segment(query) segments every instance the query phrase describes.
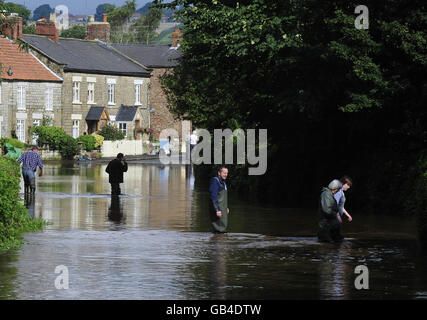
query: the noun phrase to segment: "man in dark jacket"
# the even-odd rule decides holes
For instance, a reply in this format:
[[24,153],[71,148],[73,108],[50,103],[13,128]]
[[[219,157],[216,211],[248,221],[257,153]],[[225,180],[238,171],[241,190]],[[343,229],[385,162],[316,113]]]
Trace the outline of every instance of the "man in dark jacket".
[[120,187],[120,183],[123,183],[123,172],[127,172],[128,168],[128,166],[126,162],[122,153],[117,154],[117,158],[109,162],[108,167],[107,165],[106,171],[109,175],[109,182],[111,185],[111,191],[112,195],[120,195],[121,193]]
[[319,241],[324,242],[331,242],[333,241],[338,242],[344,240],[340,233],[340,226],[342,221],[339,212],[338,206],[333,194],[337,193],[341,189],[342,185],[339,180],[333,180],[328,186],[328,188],[323,188],[320,198],[319,205],[319,226],[318,237]]
[[218,171],[217,176],[211,179],[209,188],[211,204],[210,207],[210,212],[211,222],[215,233],[224,233],[227,231],[229,210],[228,205],[227,186],[225,181],[228,175],[228,169],[225,167],[221,167]]

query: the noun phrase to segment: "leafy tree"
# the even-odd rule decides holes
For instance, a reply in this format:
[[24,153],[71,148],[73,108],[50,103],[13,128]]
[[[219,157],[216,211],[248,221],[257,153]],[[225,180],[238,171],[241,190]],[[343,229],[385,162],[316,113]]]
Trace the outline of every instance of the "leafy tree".
[[135,12],[136,8],[136,0],[127,0],[123,6],[116,8],[115,6],[113,7],[109,7],[108,10],[108,19],[110,24],[112,28],[117,27],[119,27],[128,22],[133,13]]
[[23,34],[36,34],[36,27],[34,23],[33,25],[25,26],[23,26]]
[[163,82],[173,112],[179,117],[191,120],[194,126],[211,130],[218,128],[268,128],[268,173],[261,177],[246,177],[238,171],[233,175],[242,183],[238,187],[263,195],[263,200],[280,199],[290,206],[317,202],[318,188],[326,183],[335,175],[351,173],[362,187],[353,190],[354,204],[369,210],[406,213],[421,212],[419,206],[412,211],[421,191],[414,187],[413,181],[418,181],[422,171],[419,159],[427,153],[425,143],[427,138],[426,123],[427,84],[425,77],[427,66],[427,18],[425,2],[417,0],[407,4],[397,0],[365,2],[370,14],[370,27],[366,30],[355,29],[355,9],[359,2],[350,0],[324,1],[258,0],[237,2],[229,0],[197,1],[179,0],[163,5],[172,8],[180,4],[185,7],[176,13],[183,26],[184,39],[181,45],[183,56],[174,72],[165,76]]
[[131,28],[137,33],[137,37],[138,41],[147,44],[152,44],[160,35],[154,31],[159,27],[162,14],[162,9],[154,6],[150,6],[145,16],[142,17],[137,20]]
[[47,19],[51,16],[49,15],[55,11],[53,10],[55,9],[51,8],[49,4],[45,4],[36,8],[33,12],[33,20],[37,21],[38,20],[42,18],[42,16],[45,16]]
[[4,3],[2,0],[2,3],[0,3],[1,8],[2,6],[1,10],[7,10],[8,13],[17,13],[23,19],[23,23],[26,24],[29,19],[31,14],[31,10],[27,9],[25,6],[18,4],[17,4],[10,2]]
[[124,139],[124,133],[115,127],[110,125],[107,125],[103,127],[98,134],[104,137],[105,140],[113,141],[117,140],[121,140]]
[[66,30],[62,30],[60,36],[65,38],[84,39],[85,39],[86,35],[86,27],[84,26],[79,25],[75,25]]
[[108,13],[108,11],[111,11],[115,9],[115,5],[109,4],[108,3],[104,3],[97,6],[96,11],[95,17],[95,21],[99,21],[98,22],[102,21],[102,16],[104,13]]

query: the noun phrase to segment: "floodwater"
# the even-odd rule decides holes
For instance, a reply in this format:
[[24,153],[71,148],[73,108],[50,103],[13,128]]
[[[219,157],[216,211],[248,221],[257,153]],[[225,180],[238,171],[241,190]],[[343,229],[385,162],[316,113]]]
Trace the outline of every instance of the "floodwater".
[[[43,232],[26,233],[24,246],[20,249],[0,255],[0,299],[396,299],[427,299],[426,257],[421,254],[414,220],[380,215],[368,216],[353,211],[354,222],[343,224],[344,243],[338,244],[321,244],[316,241],[316,210],[269,207],[244,203],[235,194],[230,196],[229,234],[212,234],[208,217],[208,191],[195,186],[193,173],[190,166],[164,166],[160,164],[130,163],[120,197],[112,198],[104,164],[89,164],[85,166],[61,163],[45,165],[43,178],[37,177],[37,191],[34,199],[26,202],[31,215],[43,218],[51,223]],[[359,276],[354,269],[360,265],[366,266],[369,273],[363,282],[369,289],[355,289],[355,280]],[[56,284],[64,284],[65,269],[54,270],[59,266],[65,266],[68,273],[68,289],[57,289]]]

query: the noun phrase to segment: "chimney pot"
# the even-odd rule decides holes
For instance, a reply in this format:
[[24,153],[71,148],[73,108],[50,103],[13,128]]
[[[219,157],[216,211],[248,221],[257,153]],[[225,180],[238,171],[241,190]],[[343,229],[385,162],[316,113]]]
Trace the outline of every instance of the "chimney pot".
[[107,22],[107,14],[105,13],[103,13],[102,18],[102,22]]
[[89,22],[95,22],[95,20],[94,15],[90,15]]

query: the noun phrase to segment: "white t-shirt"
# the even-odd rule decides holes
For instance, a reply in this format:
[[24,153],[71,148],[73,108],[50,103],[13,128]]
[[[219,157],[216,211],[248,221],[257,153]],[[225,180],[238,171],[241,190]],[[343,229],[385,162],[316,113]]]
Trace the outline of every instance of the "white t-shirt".
[[196,134],[192,134],[190,137],[190,144],[192,145],[196,145],[197,143],[198,138]]

